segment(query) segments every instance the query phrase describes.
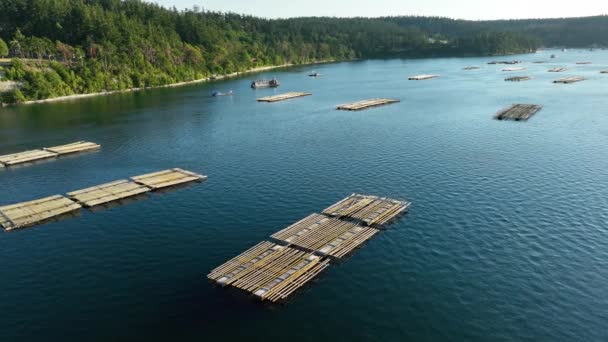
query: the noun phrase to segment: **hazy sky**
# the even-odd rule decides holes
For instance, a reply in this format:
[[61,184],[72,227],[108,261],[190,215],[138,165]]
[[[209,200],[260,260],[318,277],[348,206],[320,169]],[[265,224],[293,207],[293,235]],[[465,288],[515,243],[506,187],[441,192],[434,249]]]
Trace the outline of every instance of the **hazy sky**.
[[585,16],[604,14],[608,14],[608,2],[604,0],[502,0],[498,1],[492,0],[371,0],[307,0],[301,1],[273,0],[146,0],[170,7],[175,6],[180,9],[191,8],[194,4],[209,10],[229,11],[265,17],[326,16],[375,16],[398,15],[412,15],[445,16],[454,18],[473,19],[533,18]]

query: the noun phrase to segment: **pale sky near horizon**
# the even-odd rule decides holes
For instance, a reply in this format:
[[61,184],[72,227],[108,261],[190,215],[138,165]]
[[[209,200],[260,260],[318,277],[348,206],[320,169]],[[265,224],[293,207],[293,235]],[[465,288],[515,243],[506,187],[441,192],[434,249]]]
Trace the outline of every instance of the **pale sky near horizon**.
[[176,7],[180,9],[191,8],[196,5],[207,10],[227,11],[258,16],[268,18],[277,18],[307,16],[336,16],[341,17],[364,16],[374,17],[381,16],[415,15],[434,16],[476,20],[491,19],[548,18],[587,16],[608,14],[608,3],[604,0],[579,0],[575,1],[557,0],[510,0],[506,1],[484,0],[354,0],[315,0],[295,1],[273,0],[145,0],[155,2],[166,7]]

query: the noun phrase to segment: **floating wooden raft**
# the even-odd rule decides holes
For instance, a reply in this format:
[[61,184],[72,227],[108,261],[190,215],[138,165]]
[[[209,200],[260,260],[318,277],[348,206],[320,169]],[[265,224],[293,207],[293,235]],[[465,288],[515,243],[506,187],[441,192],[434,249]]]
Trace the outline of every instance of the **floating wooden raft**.
[[79,141],[71,144],[64,145],[46,148],[43,150],[55,153],[59,155],[64,155],[69,154],[89,151],[96,150],[101,148],[101,146],[95,143],[83,141]]
[[479,67],[471,66],[470,67],[466,67],[462,69],[464,70],[475,70],[480,69]]
[[608,74],[608,70],[604,70],[599,72],[602,74]]
[[495,115],[495,119],[500,120],[508,120],[523,121],[527,120],[535,114],[542,109],[542,106],[530,104],[515,104],[502,110]]
[[288,93],[278,95],[259,98],[256,100],[259,102],[277,102],[300,97],[308,96],[312,95],[311,93],[297,92],[290,92]]
[[376,98],[378,99],[373,99],[356,102],[354,103],[341,105],[337,106],[337,110],[341,110],[356,111],[365,109],[378,106],[389,104],[400,102],[399,100],[390,99]]
[[411,203],[388,198],[382,198],[375,196],[371,196],[356,194],[352,195],[324,210],[323,213],[328,215],[340,217],[348,217],[360,220],[369,225],[382,225],[388,222],[402,212],[408,209]]
[[198,174],[178,168],[171,169],[162,171],[143,175],[130,178],[137,183],[144,185],[155,190],[168,187],[187,183],[197,181],[201,181],[207,179],[207,176]]
[[534,78],[527,76],[516,76],[514,77],[506,78],[505,81],[519,82],[522,81],[532,80]]
[[584,77],[580,77],[577,76],[573,77],[568,77],[559,79],[554,81],[554,83],[568,84],[584,81],[585,79]]
[[31,162],[57,157],[57,153],[50,152],[43,150],[37,149],[8,155],[0,156],[0,165],[7,166],[11,166]]
[[408,80],[427,80],[440,77],[440,75],[428,75],[424,74],[426,75],[418,75],[409,77]]
[[0,207],[0,225],[7,231],[34,225],[46,220],[65,214],[79,210],[82,206],[69,199],[59,195],[49,197],[37,200],[16,204]]
[[131,197],[139,195],[150,191],[150,188],[127,180],[120,180],[117,181],[68,193],[67,195],[78,202],[87,207],[91,207]]
[[213,270],[207,277],[221,285],[227,285],[247,291],[264,300],[275,302],[286,298],[316,276],[329,265],[329,261],[315,255],[288,247],[280,246],[273,243],[264,241],[224,264]]
[[501,70],[507,72],[519,71],[526,70],[526,68],[520,67],[515,67],[513,68],[505,68]]
[[89,142],[81,141],[75,143],[41,149],[37,149],[3,156],[0,156],[0,167],[5,166],[9,166],[31,162],[52,158],[59,156],[73,153],[89,151],[99,149],[101,145]]
[[568,70],[567,68],[563,67],[558,67],[550,69],[547,71],[552,72],[563,72]]
[[273,238],[313,251],[340,258],[348,254],[379,232],[375,229],[361,226],[355,223],[333,218],[318,214],[312,214],[306,218],[272,235]]
[[582,62],[578,62],[575,64],[580,65],[585,65],[592,64],[592,62],[588,61],[584,61]]

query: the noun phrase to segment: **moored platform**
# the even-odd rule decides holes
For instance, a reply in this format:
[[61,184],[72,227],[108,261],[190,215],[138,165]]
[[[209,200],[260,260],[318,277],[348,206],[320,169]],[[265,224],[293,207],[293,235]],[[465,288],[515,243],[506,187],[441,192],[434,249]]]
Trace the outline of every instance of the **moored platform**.
[[309,96],[313,95],[311,93],[299,92],[291,92],[287,93],[278,95],[270,96],[259,98],[256,100],[259,102],[270,102],[268,103],[275,102],[284,101],[290,99],[292,99],[302,97]]
[[586,80],[585,79],[584,77],[576,76],[572,76],[574,77],[569,77],[563,78],[553,81],[553,83],[569,84],[578,82]]
[[37,150],[32,150],[18,153],[0,156],[0,165],[7,167],[16,165],[48,159],[57,157],[56,153],[51,152],[39,149],[35,149]]
[[68,193],[68,196],[86,207],[92,207],[136,196],[150,191],[151,189],[145,186],[126,180],[121,180],[104,184],[76,191]]
[[272,235],[272,238],[312,251],[340,258],[348,254],[379,232],[379,231],[373,228],[362,226],[352,222],[341,220],[337,218],[318,214],[312,214],[306,218]]
[[0,224],[6,231],[32,226],[55,217],[79,210],[81,205],[69,199],[59,195],[56,195],[36,200],[10,205],[0,207]]
[[68,154],[84,152],[96,150],[100,149],[101,147],[100,145],[95,143],[83,141],[79,141],[74,143],[63,145],[46,148],[43,150],[55,153],[59,155],[64,155]]
[[166,170],[134,177],[130,177],[133,181],[139,184],[144,185],[154,190],[156,190],[164,188],[197,181],[202,181],[207,179],[207,176],[198,174],[178,168],[174,168]]
[[500,120],[508,120],[523,121],[527,120],[541,110],[542,106],[531,104],[514,104],[500,111],[495,115],[495,119]]
[[295,249],[290,247],[280,246],[273,243],[264,241],[215,269],[206,277],[223,286],[231,286],[248,292],[263,300],[275,302],[283,300],[314,278],[329,265],[329,261],[313,254]]
[[440,75],[424,74],[423,75],[419,75],[413,76],[408,77],[408,80],[428,80],[440,77]]
[[516,76],[514,77],[506,78],[505,81],[516,82],[518,82],[531,80],[534,78],[527,76]]
[[356,111],[389,104],[400,102],[399,100],[391,99],[379,98],[374,99],[365,100],[349,104],[345,104],[335,107],[339,110]]
[[339,217],[346,217],[359,220],[366,224],[371,226],[376,225],[381,225],[385,224],[409,208],[411,204],[410,202],[381,197],[356,194],[352,195],[331,206],[323,211],[324,214]]

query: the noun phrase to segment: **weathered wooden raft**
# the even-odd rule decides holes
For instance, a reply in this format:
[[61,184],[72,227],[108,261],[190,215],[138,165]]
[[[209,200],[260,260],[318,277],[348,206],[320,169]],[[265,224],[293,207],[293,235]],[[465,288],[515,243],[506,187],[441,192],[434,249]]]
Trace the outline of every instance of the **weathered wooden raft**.
[[273,238],[305,249],[340,258],[348,254],[379,232],[379,231],[373,228],[365,227],[353,222],[346,221],[336,218],[318,214],[312,214],[306,218],[272,235]]
[[475,70],[480,69],[480,67],[472,66],[468,67],[463,68],[463,70],[467,70],[467,71],[471,70]]
[[592,64],[592,62],[588,61],[581,61],[583,62],[578,62],[575,64],[580,65],[585,65]]
[[178,185],[198,181],[206,180],[207,176],[198,174],[178,168],[171,169],[162,171],[143,175],[130,178],[135,182],[144,185],[155,190]]
[[53,152],[37,149],[18,153],[0,156],[0,165],[5,166],[10,166],[43,160],[57,157],[57,154]]
[[599,72],[602,74],[608,74],[608,70],[603,70]]
[[329,261],[310,253],[264,241],[215,269],[206,277],[223,286],[230,286],[250,292],[262,300],[268,300],[274,302],[286,299],[290,295],[315,277],[329,265]]
[[378,106],[390,104],[400,102],[399,100],[391,99],[378,98],[374,99],[366,100],[348,104],[346,104],[337,106],[337,110],[341,110],[356,111],[365,109]]
[[43,150],[51,152],[61,155],[91,151],[100,149],[101,147],[100,145],[95,143],[83,141],[79,141],[74,143],[63,145],[45,148]]
[[145,186],[126,180],[120,180],[113,182],[104,184],[76,191],[68,193],[68,196],[86,207],[91,207],[116,201],[139,195],[150,191],[151,189]]
[[323,211],[323,213],[332,216],[353,218],[359,220],[368,225],[383,225],[401,213],[408,209],[411,203],[388,198],[381,198],[376,196],[372,196],[356,194],[352,195],[333,205]]
[[563,78],[553,81],[553,83],[569,84],[578,82],[583,81],[586,79],[583,77],[575,76],[573,77],[569,77]]
[[5,166],[10,166],[43,160],[57,157],[63,155],[94,150],[98,149],[102,146],[89,142],[81,141],[75,143],[64,145],[40,149],[36,149],[18,153],[0,156],[0,167]]
[[514,67],[512,68],[506,68],[502,69],[502,71],[507,72],[519,71],[526,70],[526,68],[522,67]]
[[516,76],[514,77],[506,78],[505,81],[516,82],[532,80],[534,78],[527,76]]
[[530,104],[515,104],[511,106],[502,110],[495,115],[495,119],[500,120],[508,120],[523,121],[527,120],[535,114],[542,109],[542,106]]
[[568,70],[567,68],[563,67],[558,67],[550,69],[547,71],[552,72],[563,72]]
[[82,206],[69,199],[59,195],[56,195],[36,200],[0,207],[0,225],[7,231],[26,227],[34,225],[46,220],[65,214],[79,210]]
[[409,80],[427,80],[440,77],[440,75],[436,75],[424,74],[425,75],[421,75],[411,76],[407,79]]
[[492,65],[500,64],[511,65],[523,63],[520,61],[492,61],[487,63],[487,64]]
[[257,99],[258,102],[277,102],[295,98],[303,97],[312,95],[311,93],[299,92],[291,92],[287,93],[273,96],[269,96],[260,98]]

